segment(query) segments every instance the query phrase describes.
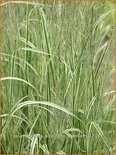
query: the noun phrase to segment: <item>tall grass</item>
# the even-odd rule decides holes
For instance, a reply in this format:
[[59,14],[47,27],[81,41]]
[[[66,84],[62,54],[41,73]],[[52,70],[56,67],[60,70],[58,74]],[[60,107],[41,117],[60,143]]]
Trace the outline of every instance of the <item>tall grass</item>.
[[[109,154],[114,153],[114,127],[115,123],[114,118],[114,48],[114,22],[113,18],[114,8],[114,2],[52,2],[47,4],[26,2],[21,3],[3,4],[2,6],[3,10],[2,21],[2,36],[3,40],[2,45],[2,93],[3,97],[2,112],[2,153],[5,154],[21,153],[34,154],[98,154],[104,153]],[[104,38],[109,38],[106,45],[104,43]]]

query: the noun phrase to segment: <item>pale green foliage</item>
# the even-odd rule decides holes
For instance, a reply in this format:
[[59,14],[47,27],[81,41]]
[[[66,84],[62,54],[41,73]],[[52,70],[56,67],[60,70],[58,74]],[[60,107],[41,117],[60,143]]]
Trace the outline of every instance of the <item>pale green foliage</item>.
[[[2,30],[3,39],[2,46],[2,92],[3,96],[2,115],[2,153],[5,154],[62,154],[107,154],[114,153],[114,92],[114,37],[114,28],[113,24],[114,2],[84,2],[60,3],[53,2],[48,4],[42,4],[31,2],[14,2],[11,4],[7,3],[3,3]],[[107,35],[109,38],[108,43],[104,45],[103,41]],[[110,25],[110,16],[112,16]]]

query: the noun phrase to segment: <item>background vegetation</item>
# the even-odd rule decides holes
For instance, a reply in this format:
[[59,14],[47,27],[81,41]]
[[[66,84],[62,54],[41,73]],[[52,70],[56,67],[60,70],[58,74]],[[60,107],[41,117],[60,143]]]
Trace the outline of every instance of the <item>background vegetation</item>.
[[2,89],[3,98],[2,111],[2,153],[7,154],[20,153],[35,154],[51,154],[55,153],[62,154],[89,154],[114,153],[114,67],[114,2],[69,2],[35,3],[27,2],[29,3],[3,4],[2,6],[3,10],[2,19]]

